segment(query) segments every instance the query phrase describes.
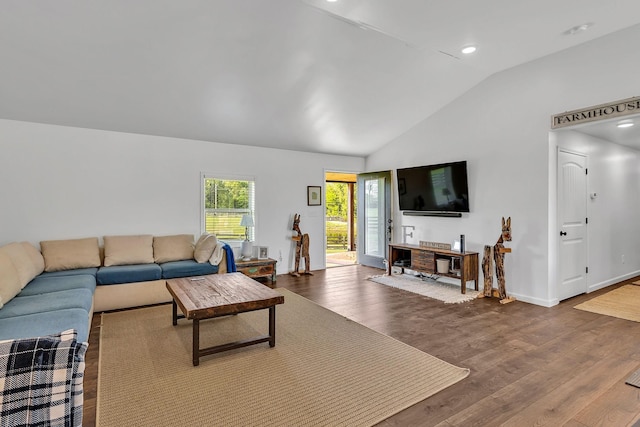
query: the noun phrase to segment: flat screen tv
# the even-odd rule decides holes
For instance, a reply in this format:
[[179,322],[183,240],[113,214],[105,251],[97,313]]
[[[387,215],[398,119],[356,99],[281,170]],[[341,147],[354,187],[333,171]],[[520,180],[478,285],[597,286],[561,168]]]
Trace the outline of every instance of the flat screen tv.
[[467,166],[466,161],[397,169],[397,178],[399,205],[400,211],[425,212],[454,212],[458,213],[469,212],[469,200],[467,176]]

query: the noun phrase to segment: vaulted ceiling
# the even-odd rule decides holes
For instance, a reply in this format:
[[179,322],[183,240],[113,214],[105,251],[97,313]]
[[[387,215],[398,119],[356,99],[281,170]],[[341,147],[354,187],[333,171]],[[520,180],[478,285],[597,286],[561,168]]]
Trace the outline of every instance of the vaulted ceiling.
[[[492,74],[630,26],[640,22],[640,3],[636,0],[599,1],[593,0],[399,0],[179,0],[120,0],[98,1],[74,0],[3,0],[0,4],[0,118],[237,144],[349,155],[365,156],[402,134]],[[478,46],[475,54],[463,55],[460,48],[472,44]],[[589,28],[585,31],[574,30],[585,23]]]

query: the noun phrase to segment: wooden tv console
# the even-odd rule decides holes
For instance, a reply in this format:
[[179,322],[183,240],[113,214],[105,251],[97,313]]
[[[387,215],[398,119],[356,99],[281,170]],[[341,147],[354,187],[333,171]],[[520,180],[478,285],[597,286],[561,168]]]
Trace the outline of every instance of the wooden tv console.
[[[391,268],[399,261],[404,261],[404,267],[419,272],[427,274],[436,274],[440,276],[455,278],[461,280],[461,293],[466,293],[466,282],[473,279],[475,291],[479,290],[478,275],[478,253],[466,251],[465,254],[455,251],[405,244],[390,244],[389,249],[390,261],[388,265],[388,274],[391,274]],[[459,260],[460,272],[437,273],[436,266],[436,259],[447,259],[451,266],[451,260],[455,259]]]

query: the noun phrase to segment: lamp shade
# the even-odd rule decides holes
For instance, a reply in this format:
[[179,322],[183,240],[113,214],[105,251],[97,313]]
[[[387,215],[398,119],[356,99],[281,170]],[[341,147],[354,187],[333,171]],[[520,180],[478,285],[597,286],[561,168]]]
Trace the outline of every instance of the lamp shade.
[[253,227],[254,225],[253,217],[250,215],[243,215],[241,221],[240,225],[246,227]]

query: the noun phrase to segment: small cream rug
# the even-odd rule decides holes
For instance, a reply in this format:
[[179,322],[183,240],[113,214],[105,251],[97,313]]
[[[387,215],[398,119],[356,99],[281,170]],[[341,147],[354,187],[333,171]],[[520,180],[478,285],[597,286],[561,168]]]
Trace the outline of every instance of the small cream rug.
[[[175,426],[179,425],[218,426],[371,426],[465,378],[470,370],[456,367],[424,352],[347,319],[287,290],[278,289],[285,297],[285,303],[276,309],[276,346],[272,349],[266,343],[201,358],[199,367],[193,367],[191,360],[191,322],[181,319],[175,328],[171,323],[171,305],[102,314],[97,407],[97,423],[98,427],[125,426]],[[200,322],[201,347],[253,337],[267,332],[268,310],[262,310]]]
[[599,296],[577,305],[573,308],[633,321],[640,322],[640,286],[634,285],[625,285]]
[[369,280],[382,284],[418,294],[442,301],[445,303],[463,303],[477,298],[481,292],[466,288],[466,294],[462,294],[459,285],[454,285],[432,280],[425,280],[405,274],[401,275],[383,275],[370,277]]

